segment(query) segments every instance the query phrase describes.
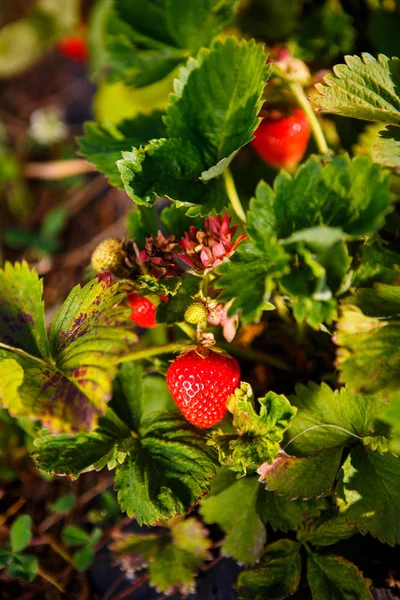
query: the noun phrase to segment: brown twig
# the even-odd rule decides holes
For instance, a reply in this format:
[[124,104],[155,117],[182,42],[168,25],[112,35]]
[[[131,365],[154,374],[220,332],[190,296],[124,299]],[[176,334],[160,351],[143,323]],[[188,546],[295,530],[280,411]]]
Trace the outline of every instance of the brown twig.
[[68,193],[68,196],[64,203],[65,206],[68,210],[69,216],[75,216],[86,206],[100,194],[108,188],[108,182],[102,175],[98,175],[90,180],[86,185],[77,190],[75,189]]
[[69,160],[62,160],[43,162],[36,162],[26,163],[23,171],[26,178],[49,180],[56,180],[87,173],[95,172],[95,167],[84,159],[71,159]]
[[39,575],[48,582],[52,585],[58,590],[63,593],[64,589],[62,585],[49,573],[40,567],[39,567],[38,571],[38,575]]
[[6,512],[1,515],[0,516],[0,526],[4,524],[8,519],[19,511],[21,507],[25,504],[26,500],[23,498],[19,498],[15,503],[8,508]]
[[114,581],[103,596],[101,600],[110,600],[112,597],[112,595],[119,586],[125,579],[125,578],[124,574],[122,574],[114,580]]
[[121,600],[127,596],[132,592],[148,581],[148,575],[143,575],[134,582],[127,588],[121,592],[121,593],[117,596],[112,600]]
[[79,506],[83,505],[91,500],[99,494],[107,489],[112,485],[113,481],[113,476],[104,479],[99,482],[79,497],[77,504]]

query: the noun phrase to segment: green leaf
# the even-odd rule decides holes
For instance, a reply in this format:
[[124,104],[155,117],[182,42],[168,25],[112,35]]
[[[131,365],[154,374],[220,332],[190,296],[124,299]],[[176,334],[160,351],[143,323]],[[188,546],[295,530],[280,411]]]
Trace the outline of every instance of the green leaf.
[[188,74],[187,69],[183,69],[174,87],[175,93],[170,99],[166,109],[166,124],[170,135],[189,141],[200,150],[208,167],[214,166],[221,160],[235,155],[238,150],[252,139],[252,135],[259,122],[258,113],[261,106],[261,96],[265,82],[269,75],[269,67],[265,67],[266,57],[262,45],[256,45],[254,41],[240,42],[234,37],[228,37],[224,44],[215,41],[209,51],[202,50],[202,54],[197,60],[199,65]]
[[[340,155],[323,165],[321,160],[314,156],[310,158],[297,171],[294,177],[282,170],[275,179],[273,189],[262,181],[256,189],[256,198],[251,201],[247,230],[250,236],[260,247],[263,243],[263,230],[281,239],[287,238],[304,229],[318,227],[323,225],[332,228],[339,228],[349,235],[357,236],[377,230],[383,223],[384,217],[390,207],[391,197],[389,191],[389,175],[377,165],[373,165],[369,156],[359,156],[352,160],[346,155]],[[333,236],[330,242],[336,241]],[[315,251],[316,247],[310,247]]]
[[325,500],[321,499],[304,501],[305,500],[292,500],[283,496],[278,496],[273,492],[266,490],[260,486],[257,501],[257,511],[264,522],[272,527],[272,529],[281,531],[285,533],[291,530],[298,531],[307,521],[312,520],[320,516],[321,511],[325,508]]
[[318,521],[310,526],[305,527],[298,533],[297,538],[299,542],[309,542],[317,546],[329,546],[335,544],[341,540],[350,538],[358,532],[358,531],[355,525],[347,521],[346,517],[340,516],[336,516],[327,521],[318,522]]
[[308,582],[311,589],[313,600],[352,600],[356,598],[359,600],[372,600],[372,596],[369,590],[371,584],[370,580],[364,578],[362,574],[354,564],[339,556],[331,555],[323,555],[308,551],[307,572]]
[[259,414],[255,409],[253,392],[249,384],[242,382],[240,386],[227,400],[227,408],[233,415],[233,422],[234,432],[225,433],[221,428],[212,432],[208,444],[218,451],[220,463],[229,466],[229,468],[243,476],[247,474],[247,468],[251,467],[255,468],[265,462],[272,463],[279,450],[284,433],[288,428],[293,417],[296,413],[296,409],[292,408],[285,396],[270,392],[263,398],[259,398],[260,410]]
[[43,284],[34,270],[30,270],[26,262],[13,264],[6,263],[4,269],[0,269],[0,294],[2,299],[0,307],[0,341],[8,345],[16,347],[36,357],[46,357],[50,354],[44,319],[44,307],[42,299]]
[[320,226],[322,227],[312,227],[301,230],[293,234],[281,242],[283,246],[289,247],[295,244],[304,243],[311,251],[319,252],[329,250],[340,241],[342,240],[344,236],[343,231],[339,228]]
[[390,319],[400,316],[400,290],[399,286],[389,285],[382,283],[375,283],[372,288],[360,288],[356,290],[355,295],[346,299],[346,303],[358,306],[366,315],[376,317],[386,317]]
[[129,151],[134,147],[138,147],[147,143],[149,139],[166,137],[166,129],[162,119],[163,111],[156,110],[148,115],[140,114],[133,118],[125,120],[117,125],[107,122],[100,123],[88,122],[84,124],[84,136],[77,139],[80,149],[80,154],[88,159],[96,168],[100,172],[108,177],[110,184],[123,189],[121,178],[116,163],[121,157],[121,151]]
[[18,578],[26,582],[31,583],[35,579],[37,575],[39,570],[39,565],[38,560],[35,555],[25,554],[23,555],[15,555],[12,557],[8,567],[8,573],[9,577],[14,578]]
[[53,503],[49,504],[49,509],[53,512],[58,514],[65,515],[72,511],[75,506],[76,500],[74,494],[69,493],[61,496]]
[[240,600],[264,600],[267,598],[271,600],[282,600],[290,595],[294,594],[299,586],[301,574],[301,567],[300,544],[287,539],[282,539],[267,546],[259,564],[256,569],[244,571],[240,573],[237,583],[237,588]]
[[208,480],[215,474],[215,465],[213,452],[206,447],[203,435],[179,416],[173,413],[157,413],[141,423],[138,431],[140,438],[132,440],[132,447],[125,461],[116,468],[115,487],[121,507],[130,516],[135,516],[139,524],[151,524],[178,514],[185,514],[209,488]]
[[389,126],[380,132],[376,143],[374,147],[374,160],[385,167],[397,168],[396,169],[400,168],[400,131],[399,127],[395,127]]
[[266,490],[275,491],[280,495],[287,495],[292,499],[299,498],[308,499],[320,496],[332,490],[340,464],[342,452],[342,448],[329,448],[309,457],[301,458],[290,456],[282,451],[277,457],[272,465],[265,463],[256,471],[261,475],[260,480],[266,484]]
[[113,398],[110,405],[115,411],[118,416],[127,427],[129,435],[129,430],[138,430],[142,416],[142,409],[145,404],[143,396],[143,382],[145,373],[142,364],[137,361],[124,363],[120,366],[117,378],[114,381],[114,387]]
[[390,446],[390,451],[397,455],[400,455],[400,393],[398,392],[393,395],[390,405],[381,417],[383,421],[391,426],[390,437],[391,437]]
[[[47,340],[43,316],[42,285],[34,271],[30,271],[25,263],[17,264],[13,267],[8,264],[0,273],[0,293],[2,300],[0,311],[0,322],[3,326],[0,335],[0,379],[4,382],[0,389],[2,405],[13,415],[36,419],[56,433],[93,429],[100,415],[105,413],[107,404],[111,397],[111,382],[116,373],[116,366],[137,340],[133,324],[129,317],[131,309],[118,305],[124,297],[119,282],[113,285],[105,281],[92,280],[83,288],[75,287],[55,317]],[[23,377],[15,362],[24,370]]]
[[266,534],[265,527],[256,510],[257,497],[260,485],[256,477],[248,477],[237,480],[230,480],[222,473],[219,477],[222,484],[222,491],[218,489],[219,481],[216,482],[216,489],[212,487],[211,493],[200,504],[200,513],[207,524],[218,523],[227,535],[222,546],[222,555],[232,557],[241,564],[254,565],[259,559],[266,540]]
[[166,108],[167,139],[152,140],[142,148],[123,153],[123,159],[117,162],[127,194],[137,203],[152,206],[158,197],[165,197],[192,207],[191,216],[206,215],[213,210],[220,212],[227,203],[227,197],[222,182],[215,179],[227,166],[239,149],[250,141],[259,121],[257,116],[261,105],[261,94],[269,72],[265,65],[266,57],[262,46],[250,41],[238,41],[231,36],[224,43],[214,42],[209,50],[202,48],[196,59],[190,58],[186,66],[181,70],[179,79],[175,80],[174,92]]
[[112,59],[111,63],[114,68],[114,78],[122,79],[126,83],[137,87],[150,84],[164,77],[178,64],[184,61],[187,56],[194,54],[202,47],[208,46],[212,39],[232,18],[237,0],[167,0],[161,3],[151,0],[145,4],[134,6],[126,0],[116,0],[114,4],[116,11],[122,22],[114,34],[108,41],[108,50],[111,54]]
[[201,172],[204,168],[204,163],[198,150],[188,142],[170,138],[150,141],[148,145],[140,149],[122,153],[123,158],[116,163],[118,167],[127,193],[134,202],[149,207],[153,206],[159,197],[166,197],[171,200],[184,202],[186,206],[196,205],[199,214],[206,215],[214,209],[219,212],[225,207],[228,201],[222,182],[218,180],[214,180],[205,185],[198,179]]
[[25,549],[30,543],[32,536],[31,528],[32,526],[32,518],[28,515],[21,515],[14,520],[11,526],[10,531],[10,543],[13,553],[19,552]]
[[374,430],[374,420],[381,415],[388,403],[387,399],[379,395],[366,397],[354,395],[344,388],[333,391],[325,382],[320,385],[311,382],[306,386],[302,385],[296,386],[296,395],[289,398],[291,404],[297,407],[298,411],[292,422],[288,435],[290,439],[286,445],[290,445],[290,451],[298,455],[303,456],[311,454],[327,448],[332,448],[354,442],[354,438],[371,435]]
[[[398,337],[400,333],[400,319],[389,320],[367,316],[356,306],[348,304],[342,307],[341,314],[337,326],[337,330],[334,340],[339,347],[337,353],[337,361],[342,379],[353,393],[375,393],[385,390],[397,390],[400,383],[400,355],[398,349]],[[385,305],[381,305],[383,309],[377,311],[385,310]]]
[[142,409],[142,419],[145,420],[149,418],[156,412],[170,412],[177,411],[176,405],[172,398],[167,386],[165,377],[159,377],[155,375],[145,377],[143,384]]
[[128,231],[128,237],[135,240],[139,248],[143,248],[149,235],[154,235],[156,238],[158,231],[158,227],[157,216],[155,210],[149,210],[145,207],[136,204],[133,209],[127,213],[126,227]]
[[91,545],[86,545],[74,553],[73,557],[74,565],[77,571],[81,573],[86,571],[92,566],[95,556],[95,552]]
[[215,283],[215,287],[222,290],[220,297],[221,300],[229,301],[234,298],[229,314],[234,314],[240,311],[243,324],[251,323],[260,319],[263,311],[268,304],[274,285],[274,279],[282,276],[287,270],[289,255],[277,244],[272,242],[264,252],[260,251],[251,241],[246,240],[237,249],[232,259],[225,261],[223,265],[217,268],[216,273],[221,276]]
[[326,1],[322,6],[313,6],[311,12],[306,15],[301,19],[299,35],[295,40],[295,44],[294,48],[296,56],[307,62],[317,59],[320,60],[328,60],[347,53],[352,49],[353,44],[356,32],[352,25],[352,19],[342,8],[341,4],[337,2]]
[[166,4],[167,10],[167,24],[170,31],[180,47],[187,48],[193,53],[202,47],[206,47],[223,26],[227,25],[232,18],[233,14],[233,10],[237,4],[237,0],[203,0],[167,0]]
[[400,81],[400,61],[396,58],[390,59],[381,54],[376,59],[368,53],[364,53],[360,56],[345,56],[345,65],[341,64],[334,67],[334,74],[325,76],[325,84],[316,84],[316,92],[312,96],[312,101],[321,111],[371,121],[377,121],[395,125],[400,125],[400,98],[396,92]]
[[169,235],[173,235],[178,239],[182,238],[187,230],[188,232],[191,225],[201,230],[204,226],[204,220],[198,217],[194,218],[186,215],[186,208],[182,207],[178,208],[176,204],[171,204],[170,206],[163,209],[161,213],[161,220]]
[[88,534],[84,530],[77,526],[71,525],[64,527],[63,531],[61,536],[64,543],[70,546],[79,546],[88,544],[90,539]]
[[38,468],[51,474],[63,475],[67,475],[72,478],[77,478],[80,473],[93,469],[95,464],[112,450],[115,444],[115,439],[111,436],[102,432],[97,431],[90,433],[79,433],[75,435],[61,434],[56,436],[51,434],[43,434],[34,440],[35,449],[34,454]]
[[197,520],[190,517],[184,520],[177,517],[162,524],[167,530],[152,534],[129,534],[117,540],[112,546],[112,550],[122,568],[128,569],[130,573],[148,566],[150,584],[156,588],[158,592],[171,594],[177,592],[187,595],[195,592],[195,576],[202,563],[209,558],[209,550],[212,544],[207,537],[207,532]]
[[338,495],[338,502],[341,515],[350,523],[354,523],[362,534],[369,533],[381,541],[393,546],[400,541],[400,459],[390,454],[383,455],[360,446],[352,450],[342,468],[343,474],[339,482]]
[[184,314],[187,308],[192,302],[192,297],[198,293],[201,280],[200,278],[192,275],[186,275],[183,279],[180,287],[176,295],[169,299],[167,303],[160,303],[157,308],[156,317],[158,323],[165,323],[168,325],[172,325],[184,321]]
[[352,281],[352,286],[358,288],[368,286],[372,286],[373,283],[377,282],[395,285],[400,273],[400,249],[396,243],[388,243],[377,237],[373,243],[364,244],[359,250],[359,254],[358,258],[359,266],[355,271]]

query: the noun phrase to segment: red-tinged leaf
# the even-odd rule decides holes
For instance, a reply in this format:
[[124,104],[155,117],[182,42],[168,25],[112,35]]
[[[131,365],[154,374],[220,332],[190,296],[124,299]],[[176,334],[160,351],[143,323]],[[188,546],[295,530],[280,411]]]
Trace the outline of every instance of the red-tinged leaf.
[[335,478],[339,469],[342,452],[342,447],[324,450],[310,457],[300,458],[288,455],[282,451],[277,457],[272,465],[265,463],[256,471],[261,475],[260,480],[266,484],[266,489],[274,491],[279,495],[286,495],[293,499],[298,498],[308,499],[320,496],[333,488]]
[[4,326],[0,332],[0,402],[15,417],[22,416],[41,421],[42,425],[54,432],[86,431],[95,428],[99,416],[105,413],[108,402],[111,398],[112,384],[118,363],[137,341],[129,309],[118,304],[124,296],[118,283],[113,285],[109,280],[93,280],[81,289],[79,285],[73,289],[53,321],[48,341],[44,325],[42,295],[42,286],[35,272],[29,270],[26,263],[8,266],[0,272],[0,321]]

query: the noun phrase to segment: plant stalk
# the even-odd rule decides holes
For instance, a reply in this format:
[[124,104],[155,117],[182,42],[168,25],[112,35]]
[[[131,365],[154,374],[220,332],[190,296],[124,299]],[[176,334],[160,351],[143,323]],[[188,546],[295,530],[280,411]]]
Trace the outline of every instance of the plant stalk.
[[264,364],[274,367],[283,371],[295,371],[294,367],[281,359],[266,353],[237,345],[219,341],[218,346],[229,353],[239,358]]
[[189,344],[189,340],[180,340],[175,342],[143,349],[133,352],[126,354],[120,362],[127,362],[146,359],[163,354],[173,353],[178,351]]
[[188,323],[184,322],[179,322],[181,323],[177,323],[177,325],[191,340],[195,340],[196,338],[196,332]]
[[302,86],[297,83],[290,84],[290,88],[296,99],[299,105],[304,111],[308,117],[315,141],[317,145],[319,153],[323,155],[329,153],[329,148],[320,124],[304,91]]
[[227,168],[223,171],[223,175],[225,186],[226,192],[233,208],[236,214],[243,223],[246,223],[246,216],[240,201],[236,188],[233,177],[229,168]]
[[49,573],[43,569],[39,567],[38,571],[38,575],[39,575],[53,586],[62,593],[64,593],[64,589],[62,585]]

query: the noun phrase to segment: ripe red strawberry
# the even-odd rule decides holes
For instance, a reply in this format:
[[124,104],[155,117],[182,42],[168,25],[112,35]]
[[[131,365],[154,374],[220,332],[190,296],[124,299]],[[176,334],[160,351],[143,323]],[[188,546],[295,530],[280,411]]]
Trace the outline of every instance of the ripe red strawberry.
[[232,394],[238,386],[240,381],[240,368],[238,362],[230,356],[219,354],[210,350],[205,357],[199,355],[195,349],[176,358],[170,366],[167,372],[167,384],[170,392],[177,406],[187,420],[197,427],[204,428],[213,426],[223,418],[227,411],[226,402],[230,394]]
[[128,294],[128,301],[132,310],[132,314],[130,316],[131,320],[139,326],[143,328],[151,328],[157,326],[156,317],[156,306],[147,297],[141,297],[135,293]]
[[298,164],[301,160],[307,147],[310,135],[310,123],[304,111],[299,108],[294,108],[289,116],[284,116],[276,111],[272,111],[269,117],[264,118],[255,132],[255,138],[251,143],[259,156],[266,162],[277,169],[284,168],[289,169]]
[[64,38],[59,42],[57,46],[60,52],[65,56],[69,58],[78,62],[86,62],[88,54],[88,50],[86,41],[84,37],[81,33],[77,33]]

